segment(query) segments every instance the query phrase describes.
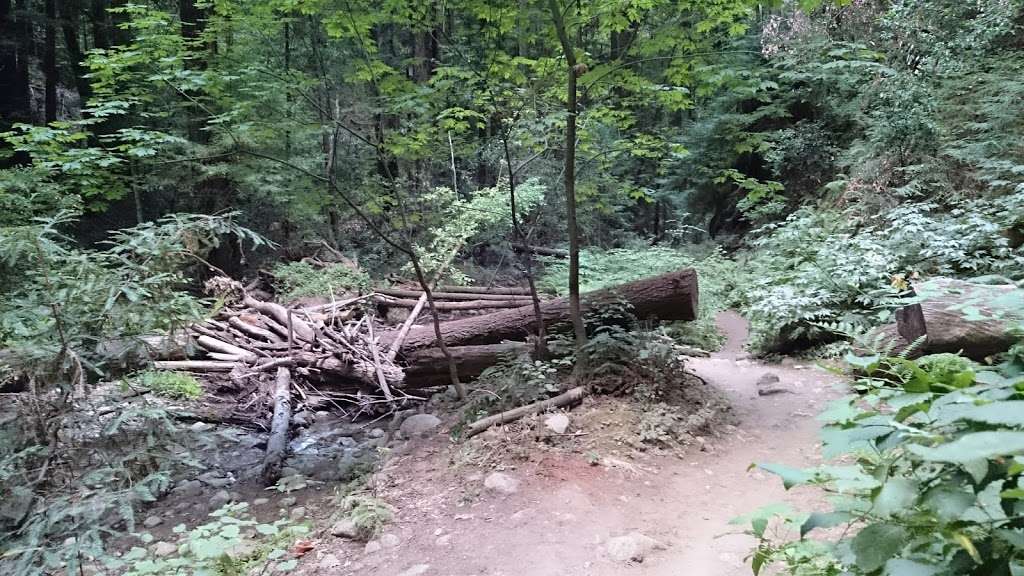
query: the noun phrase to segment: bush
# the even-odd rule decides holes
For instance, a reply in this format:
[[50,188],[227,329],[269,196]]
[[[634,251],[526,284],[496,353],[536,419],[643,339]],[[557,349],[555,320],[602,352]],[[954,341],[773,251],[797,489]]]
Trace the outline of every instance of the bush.
[[[832,510],[803,514],[772,507],[749,516],[752,534],[760,540],[752,561],[755,574],[770,564],[778,564],[785,574],[801,575],[1020,574],[1024,569],[1024,544],[1020,512],[1024,495],[1024,399],[1024,374],[1011,362],[993,370],[948,353],[911,360],[900,357],[849,357],[850,363],[865,375],[855,383],[864,396],[850,396],[835,402],[821,417],[826,423],[822,432],[824,454],[840,463],[800,471],[767,463],[760,467],[780,476],[787,488],[804,484],[822,487],[832,495]],[[811,538],[815,530],[842,526],[839,536]]]
[[341,264],[329,264],[320,268],[304,262],[293,262],[273,267],[272,274],[276,280],[275,285],[281,301],[289,301],[304,297],[336,297],[346,293],[363,293],[371,287],[371,278],[362,270]]
[[155,394],[174,399],[197,399],[202,396],[202,389],[198,381],[191,375],[177,372],[157,371],[144,371],[134,375],[130,380],[131,385],[135,385],[150,390]]
[[838,338],[837,333],[859,333],[890,320],[892,310],[901,303],[896,299],[907,289],[909,279],[924,276],[973,276],[995,274],[1018,278],[1024,262],[1022,250],[1011,248],[1004,234],[1024,205],[1023,193],[998,199],[963,202],[950,212],[933,203],[906,204],[879,216],[863,217],[854,212],[800,209],[783,223],[760,228],[753,250],[740,259],[746,275],[735,280],[746,287],[742,297],[742,308],[751,323],[751,347],[758,352],[791,351]]

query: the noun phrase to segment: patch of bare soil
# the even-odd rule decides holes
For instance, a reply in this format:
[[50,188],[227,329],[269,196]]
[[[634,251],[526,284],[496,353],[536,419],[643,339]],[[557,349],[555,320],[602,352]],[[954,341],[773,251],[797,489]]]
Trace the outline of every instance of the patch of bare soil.
[[[717,320],[730,339],[721,352],[692,362],[690,369],[710,387],[674,415],[684,432],[653,449],[638,438],[651,414],[622,399],[596,397],[570,413],[568,429],[555,433],[545,424],[545,416],[490,431],[466,443],[451,443],[444,432],[399,446],[375,481],[377,495],[396,507],[395,519],[371,545],[331,536],[325,529],[315,540],[316,547],[303,561],[301,573],[327,576],[360,575],[402,576],[425,575],[557,576],[650,575],[729,576],[751,573],[747,556],[754,542],[729,520],[766,504],[786,500],[799,507],[814,495],[798,488],[787,494],[775,477],[748,468],[752,462],[772,461],[799,467],[817,463],[817,425],[812,416],[838,393],[836,376],[812,366],[789,362],[775,366],[744,359],[745,321],[733,313],[724,313]],[[769,372],[779,377],[770,395],[759,395],[757,382]],[[317,515],[329,518],[330,509],[319,509]]]

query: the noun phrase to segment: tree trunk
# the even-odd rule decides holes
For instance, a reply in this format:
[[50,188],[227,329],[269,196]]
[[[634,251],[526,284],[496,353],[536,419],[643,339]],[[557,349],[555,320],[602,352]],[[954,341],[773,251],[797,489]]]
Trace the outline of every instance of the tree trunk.
[[578,98],[577,87],[578,72],[574,49],[569,39],[562,9],[557,0],[549,0],[548,4],[567,65],[567,82],[566,123],[564,161],[564,183],[566,200],[567,232],[569,239],[569,316],[574,329],[577,358],[577,369],[586,364],[582,354],[582,349],[587,340],[582,314],[579,287],[579,236],[576,217],[575,174],[577,105]]
[[81,105],[84,108],[91,94],[91,87],[89,79],[84,76],[88,73],[84,63],[86,57],[81,44],[79,32],[79,25],[81,21],[81,9],[80,0],[65,0],[61,6],[60,17],[65,47],[68,53]]
[[[453,302],[437,301],[434,302],[434,308],[439,311],[449,311],[472,310],[506,308],[517,308],[529,304],[530,300],[515,299],[517,300],[499,300],[488,299],[484,300],[474,300]],[[419,301],[410,299],[378,299],[376,303],[383,308],[393,307],[414,309],[419,305]]]
[[[435,300],[490,300],[507,302],[510,301],[519,301],[525,304],[531,301],[530,297],[526,295],[506,294],[496,293],[490,294],[480,293],[458,292],[435,291],[431,293]],[[400,289],[392,288],[376,289],[377,294],[399,298],[419,298],[422,294],[421,290]]]
[[[26,1],[0,0],[0,131],[7,131],[14,122],[30,123],[32,119],[29,72],[29,55],[32,51],[32,39],[31,24],[28,18]],[[15,159],[16,164],[27,160],[27,154],[19,153]]]
[[262,475],[265,485],[269,486],[273,485],[280,479],[283,462],[287,452],[292,409],[291,404],[291,376],[289,370],[284,367],[278,367],[275,381],[274,404],[270,434],[268,438],[265,459],[263,464]]
[[570,255],[568,250],[528,245],[520,243],[512,243],[511,246],[516,252],[525,253],[530,253],[545,256],[550,256],[560,258],[566,258]]
[[44,106],[44,120],[48,124],[57,120],[57,110],[58,106],[57,99],[58,72],[56,61],[56,20],[57,16],[55,0],[45,0],[45,33],[43,58],[44,90],[45,99]]
[[437,290],[444,293],[481,294],[506,295],[514,295],[530,296],[530,288],[503,287],[463,286],[438,286]]
[[920,303],[903,307],[896,312],[896,323],[879,328],[875,333],[883,342],[894,346],[893,354],[902,352],[912,343],[925,337],[908,355],[913,357],[928,354],[949,352],[954,353],[961,352],[964,356],[979,361],[1008,349],[1021,339],[1015,332],[1024,322],[1021,304],[1024,300],[1024,291],[1013,285],[984,285],[949,279],[937,278],[914,287],[921,299]]
[[[632,305],[634,313],[640,318],[654,317],[663,320],[695,320],[697,315],[698,291],[697,274],[692,268],[669,273],[586,294],[581,300],[581,310],[589,311],[604,305],[625,301]],[[531,305],[443,323],[440,328],[444,343],[450,346],[497,343],[503,340],[518,340],[536,332],[534,311]],[[541,304],[541,312],[546,326],[573,321],[569,300],[559,297]],[[411,330],[406,338],[404,349],[411,350],[433,346],[437,339],[432,328],[421,326]],[[388,343],[393,333],[382,336],[382,342]]]
[[[529,353],[529,345],[519,342],[506,342],[504,343],[487,345],[450,347],[449,351],[457,365],[460,377],[475,378],[488,368],[497,364],[505,357]],[[438,348],[427,348],[412,352],[406,359],[405,382],[404,388],[411,389],[447,385],[450,381],[446,359]]]
[[[925,302],[905,308],[897,317],[897,329],[900,336],[910,343],[922,336],[926,337],[920,352],[925,354],[961,352],[965,356],[978,361],[1007,350],[1021,339],[1014,330],[1022,325],[1019,319],[992,317],[979,320],[969,320],[958,307],[964,305],[953,298]],[[982,310],[982,314],[989,315],[991,311]],[[918,314],[913,313],[916,306]]]

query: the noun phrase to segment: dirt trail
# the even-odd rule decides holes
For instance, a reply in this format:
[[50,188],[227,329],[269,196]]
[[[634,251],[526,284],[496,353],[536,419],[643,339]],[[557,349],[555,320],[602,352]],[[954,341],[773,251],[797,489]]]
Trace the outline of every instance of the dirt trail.
[[[771,365],[744,359],[743,345],[748,331],[745,320],[728,311],[717,319],[729,341],[711,358],[693,360],[692,369],[704,379],[727,393],[738,415],[737,426],[725,437],[712,440],[710,452],[693,450],[682,458],[663,456],[640,460],[633,469],[589,465],[580,455],[550,454],[508,473],[521,481],[517,492],[504,496],[466,486],[480,486],[479,478],[454,482],[438,448],[427,448],[409,456],[395,492],[402,494],[397,521],[387,529],[401,541],[398,546],[368,555],[354,549],[345,554],[344,568],[315,572],[319,574],[478,576],[614,576],[625,575],[726,576],[751,574],[746,558],[753,541],[728,521],[768,503],[784,500],[797,504],[814,496],[797,490],[786,494],[777,478],[756,470],[748,471],[750,463],[769,461],[798,466],[814,464],[817,451],[817,425],[813,417],[836,392],[834,375],[802,363]],[[665,543],[666,549],[652,552],[640,563],[620,563],[608,557],[605,545],[607,539],[636,531]],[[778,374],[783,393],[758,397],[755,383],[766,371]]]

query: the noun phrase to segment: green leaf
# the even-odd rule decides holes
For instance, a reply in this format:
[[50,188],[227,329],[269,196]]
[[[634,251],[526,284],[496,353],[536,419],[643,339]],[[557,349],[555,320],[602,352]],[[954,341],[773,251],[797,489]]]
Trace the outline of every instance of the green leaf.
[[1012,426],[1024,426],[1024,401],[1018,400],[1014,401],[1000,401],[982,405],[970,406],[963,409],[957,414],[957,419],[979,422],[988,424]]
[[974,460],[1024,453],[1024,432],[1014,431],[992,431],[967,434],[952,442],[935,447],[928,447],[920,445],[912,445],[908,447],[909,451],[925,460],[938,462],[965,463]]
[[255,526],[255,530],[262,535],[266,535],[270,536],[275,535],[279,533],[279,529],[275,526],[270,524],[259,524]]
[[932,576],[938,573],[941,568],[907,559],[892,559],[886,562],[883,576]]
[[914,505],[918,495],[918,485],[916,481],[906,478],[891,478],[886,480],[874,501],[875,510],[879,515],[886,516],[893,515]]
[[768,463],[766,464],[757,464],[757,467],[781,477],[785,489],[788,490],[794,486],[806,484],[810,482],[813,478],[812,474],[800,469],[793,468],[782,465]]
[[858,533],[851,543],[851,548],[856,558],[858,569],[866,573],[874,571],[880,568],[901,550],[908,536],[907,532],[902,526],[884,523],[876,523],[867,526]]
[[800,537],[802,538],[808,533],[817,528],[829,528],[851,522],[855,517],[848,512],[830,512],[826,513],[818,512],[812,512],[800,528]]

